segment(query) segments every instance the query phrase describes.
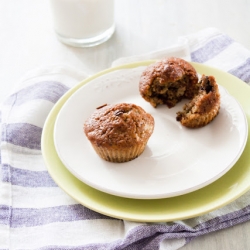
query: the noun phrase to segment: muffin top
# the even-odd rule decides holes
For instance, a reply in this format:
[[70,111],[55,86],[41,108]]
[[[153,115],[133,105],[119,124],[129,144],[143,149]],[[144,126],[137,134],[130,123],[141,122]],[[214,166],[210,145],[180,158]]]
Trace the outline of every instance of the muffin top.
[[187,88],[185,93],[185,97],[190,99],[194,97],[195,94],[196,96],[198,89],[199,91],[199,82],[198,75],[194,67],[188,62],[180,58],[172,57],[171,57],[167,59],[166,60],[170,66],[171,65],[175,67],[180,67],[184,70],[187,83]]
[[183,79],[186,84],[186,89],[183,95],[187,98],[192,98],[198,90],[198,76],[196,71],[192,65],[186,61],[180,58],[171,57],[156,62],[148,66],[143,72],[140,79],[139,86],[139,90],[143,98],[150,102],[150,98],[154,95],[159,91],[152,88],[156,80],[159,86],[163,86],[169,84],[179,81]]
[[162,60],[152,64],[151,64],[143,71],[140,80],[140,85],[139,85],[141,93],[144,93],[146,89],[149,89],[152,82],[157,79],[160,83],[174,82],[179,80],[183,78],[185,74],[184,70],[179,66],[174,65],[170,65],[166,59]]
[[109,105],[105,105],[98,108],[96,110],[84,124],[84,131],[88,139],[97,146],[112,147],[121,148],[134,146],[134,145],[147,142],[153,131],[154,127],[154,120],[152,116],[144,111],[141,107],[134,104],[124,103]]

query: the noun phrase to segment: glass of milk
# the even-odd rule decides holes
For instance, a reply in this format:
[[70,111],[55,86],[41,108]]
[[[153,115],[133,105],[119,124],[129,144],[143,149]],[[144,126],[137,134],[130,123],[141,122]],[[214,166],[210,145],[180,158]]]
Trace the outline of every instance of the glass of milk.
[[72,46],[81,47],[91,47],[102,43],[106,41],[111,37],[115,30],[114,13],[114,0],[50,0],[55,31],[59,40],[64,43]]

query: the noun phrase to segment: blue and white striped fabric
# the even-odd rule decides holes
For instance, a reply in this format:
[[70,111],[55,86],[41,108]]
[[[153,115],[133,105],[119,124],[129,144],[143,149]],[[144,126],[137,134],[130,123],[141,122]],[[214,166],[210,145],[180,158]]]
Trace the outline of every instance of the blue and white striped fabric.
[[[21,80],[13,94],[7,98],[1,107],[1,164],[0,175],[1,179],[0,186],[0,249],[39,249],[43,250],[54,249],[113,250],[130,249],[171,250],[178,249],[197,236],[232,226],[250,219],[250,191],[230,204],[220,209],[196,218],[168,223],[138,223],[120,220],[102,215],[79,204],[60,189],[54,182],[47,171],[41,155],[41,134],[46,117],[59,98],[71,87],[84,78],[85,74],[64,66],[55,66],[44,69],[38,69],[28,74]],[[194,61],[211,65],[233,74],[249,84],[250,80],[250,52],[231,38],[215,29],[210,28],[186,37],[187,44],[185,49],[176,47],[171,49],[170,54],[175,52],[178,56],[189,57]],[[169,53],[167,49],[161,52],[164,56]],[[180,54],[182,50],[184,54]],[[162,54],[158,51],[158,55]]]

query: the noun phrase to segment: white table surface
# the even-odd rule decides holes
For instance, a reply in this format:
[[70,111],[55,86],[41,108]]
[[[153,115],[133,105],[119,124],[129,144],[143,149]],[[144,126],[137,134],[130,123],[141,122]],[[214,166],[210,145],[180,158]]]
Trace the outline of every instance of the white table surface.
[[[178,37],[195,32],[207,27],[215,27],[226,33],[250,50],[250,37],[249,33],[250,21],[250,0],[142,0],[116,0],[116,31],[112,38],[104,44],[91,48],[73,48],[60,43],[54,34],[49,4],[48,0],[0,0],[0,102],[9,94],[16,83],[26,72],[35,68],[55,64],[67,64],[84,71],[88,74],[93,74],[111,66],[112,61],[121,57],[144,53],[154,50],[162,49],[175,43]],[[198,238],[181,249],[185,250],[215,250],[219,249],[234,250],[245,250],[250,249],[250,221],[243,224],[224,230],[206,235]]]

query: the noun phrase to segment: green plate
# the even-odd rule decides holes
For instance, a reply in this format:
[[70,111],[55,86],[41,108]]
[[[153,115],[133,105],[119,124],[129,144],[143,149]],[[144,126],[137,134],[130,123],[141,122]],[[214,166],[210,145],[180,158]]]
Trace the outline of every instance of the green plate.
[[[250,159],[249,154],[250,146],[249,135],[244,151],[236,164],[226,174],[216,181],[209,185],[197,191],[187,194],[171,198],[161,199],[145,200],[124,198],[107,194],[92,188],[82,182],[69,172],[58,157],[55,147],[53,137],[54,126],[57,115],[60,110],[69,97],[76,91],[85,84],[98,77],[116,70],[132,68],[149,65],[155,61],[145,61],[121,66],[109,69],[101,72],[83,81],[67,92],[55,105],[48,116],[43,129],[41,146],[45,163],[51,176],[58,185],[68,194],[80,203],[89,208],[97,212],[116,218],[141,222],[162,222],[186,219],[201,215],[226,205],[239,197],[250,189]],[[196,63],[192,63],[199,74],[213,75],[221,85],[227,89],[229,93],[237,99],[243,108],[247,117],[248,127],[250,123],[250,88],[246,83],[231,75],[217,69]]]

